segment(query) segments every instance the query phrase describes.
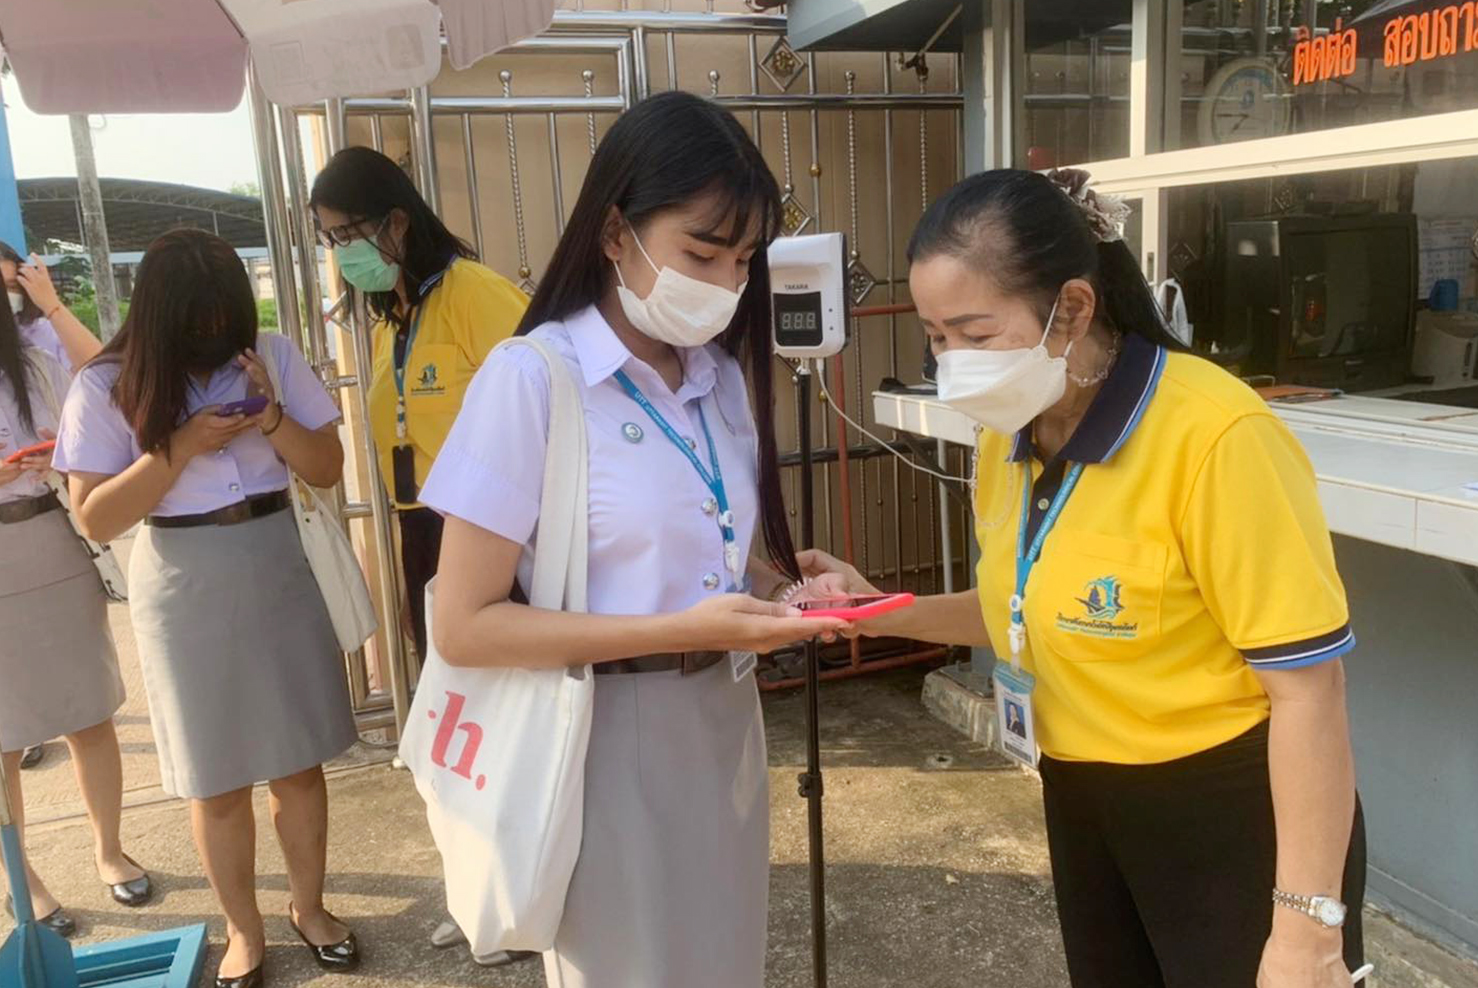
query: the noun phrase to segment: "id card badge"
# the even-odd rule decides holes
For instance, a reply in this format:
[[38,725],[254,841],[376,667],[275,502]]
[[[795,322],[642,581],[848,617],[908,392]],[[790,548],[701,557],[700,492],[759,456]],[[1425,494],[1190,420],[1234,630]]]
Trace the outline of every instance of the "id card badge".
[[729,654],[734,683],[737,683],[754,671],[757,665],[757,652],[740,652],[736,651]]
[[407,505],[417,503],[419,493],[415,478],[414,448],[409,444],[392,447],[392,458],[394,497],[397,503]]
[[998,661],[994,669],[993,680],[999,734],[1003,753],[1030,768],[1035,768],[1038,754],[1032,706],[1032,694],[1035,683],[1033,675],[1022,670],[1015,670],[1009,663]]

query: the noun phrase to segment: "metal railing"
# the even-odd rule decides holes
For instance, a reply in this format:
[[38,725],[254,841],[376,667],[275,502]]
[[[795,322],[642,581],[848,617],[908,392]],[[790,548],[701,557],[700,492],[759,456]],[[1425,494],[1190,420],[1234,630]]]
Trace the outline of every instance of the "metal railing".
[[[280,299],[309,298],[307,325],[284,304],[283,325],[341,400],[351,391],[363,423],[368,496],[364,503],[339,502],[346,517],[371,520],[389,662],[387,692],[370,688],[375,676],[362,653],[348,659],[355,708],[364,716],[392,708],[403,723],[413,671],[403,642],[390,510],[369,435],[365,390],[370,364],[369,324],[362,303],[351,303],[337,284],[327,322],[341,325],[353,342],[355,372],[346,374],[332,355],[326,321],[316,317],[320,288],[307,199],[308,170],[299,134],[303,120],[322,121],[330,154],[350,142],[353,127],[384,152],[389,131],[406,129],[410,171],[429,204],[445,214],[439,151],[464,172],[469,238],[483,257],[488,246],[515,245],[514,281],[534,291],[543,258],[533,256],[529,233],[559,233],[566,222],[565,184],[594,152],[603,124],[654,90],[654,69],[668,86],[684,78],[688,44],[723,45],[730,62],[742,57],[748,66],[735,87],[714,68],[699,68],[703,94],[740,116],[782,180],[786,234],[842,228],[849,235],[848,287],[860,314],[853,322],[854,345],[831,363],[831,392],[872,429],[871,389],[882,376],[911,376],[922,353],[922,337],[907,338],[897,242],[932,196],[959,178],[961,155],[931,153],[931,132],[958,135],[962,105],[957,61],[943,58],[947,88],[930,87],[927,69],[903,71],[889,55],[796,54],[784,41],[784,19],[768,15],[559,11],[551,31],[494,57],[499,92],[455,96],[423,89],[396,97],[342,100],[297,108],[269,107],[253,85],[253,109],[274,279]],[[926,592],[947,589],[961,575],[969,513],[952,505],[936,485],[901,467],[886,449],[829,415],[813,415],[821,478],[817,532],[820,540],[879,581]],[[566,84],[576,92],[514,92],[525,66],[550,65],[552,55],[589,59]],[[506,162],[488,163],[489,142],[475,140],[475,123],[501,121]],[[777,418],[791,429],[799,449],[793,398],[781,387]],[[825,91],[818,73],[845,64],[838,91]],[[493,214],[487,207],[494,181],[506,192],[508,208]],[[585,123],[576,147],[558,125],[572,117]],[[532,198],[550,207],[543,222],[529,215]],[[792,506],[800,467],[786,466]],[[881,80],[874,92],[858,87],[863,72]],[[919,176],[913,195],[899,173],[905,167]],[[457,154],[449,151],[447,121],[456,121]],[[882,139],[865,155],[863,129]],[[950,452],[941,458],[963,472],[964,458]],[[542,122],[540,141],[528,142],[534,121]],[[536,168],[519,167],[537,150]],[[446,69],[438,86],[461,75]],[[524,184],[534,174],[541,187]]]

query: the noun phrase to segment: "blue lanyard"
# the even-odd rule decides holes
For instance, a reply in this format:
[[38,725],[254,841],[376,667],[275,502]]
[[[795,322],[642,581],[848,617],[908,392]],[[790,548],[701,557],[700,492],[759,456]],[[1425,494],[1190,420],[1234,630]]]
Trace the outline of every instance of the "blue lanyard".
[[1022,509],[1016,558],[1016,589],[1010,601],[1011,617],[1010,634],[1013,666],[1019,664],[1019,654],[1025,644],[1024,597],[1031,573],[1040,556],[1046,539],[1055,525],[1067,501],[1083,473],[1083,464],[1077,463],[1068,470],[1029,547],[1027,541],[1034,485],[1029,464],[1023,483]]
[[[393,375],[397,391],[396,416],[396,434],[398,439],[405,439],[407,434],[406,423],[405,378],[406,367],[409,362],[421,319],[423,309],[418,305],[410,328],[407,334],[405,345],[398,358],[392,348]],[[396,341],[392,341],[393,349]]]
[[735,585],[739,585],[742,568],[737,547],[734,517],[729,507],[716,448],[700,403],[698,407],[698,415],[707,445],[711,468],[705,468],[695,451],[675,430],[622,369],[613,375],[628,396],[636,402],[672,443],[689,461],[713,496],[718,506],[718,522],[724,543],[725,562]]

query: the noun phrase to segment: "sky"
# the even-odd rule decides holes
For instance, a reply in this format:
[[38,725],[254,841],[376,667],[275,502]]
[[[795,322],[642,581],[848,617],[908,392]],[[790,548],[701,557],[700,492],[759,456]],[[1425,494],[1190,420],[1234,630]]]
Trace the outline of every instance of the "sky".
[[[178,183],[227,191],[233,183],[258,181],[247,106],[245,100],[235,110],[225,114],[94,115],[91,119],[96,162],[100,177],[144,179]],[[15,169],[18,179],[76,175],[68,118],[32,113],[22,100],[13,74],[1,83]]]

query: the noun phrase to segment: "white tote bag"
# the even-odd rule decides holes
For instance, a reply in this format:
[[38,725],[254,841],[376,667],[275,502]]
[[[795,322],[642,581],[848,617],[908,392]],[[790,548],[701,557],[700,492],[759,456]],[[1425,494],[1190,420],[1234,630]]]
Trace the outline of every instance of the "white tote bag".
[[[448,909],[479,956],[502,950],[546,950],[552,948],[581,844],[585,761],[591,726],[594,683],[591,669],[456,668],[447,664],[437,653],[432,632],[435,580],[427,587],[428,654],[399,750],[426,804],[431,832],[443,859]],[[551,392],[548,440],[529,603],[536,608],[581,612],[586,610],[588,512],[585,420],[580,396],[563,358],[537,341],[517,337],[499,346],[531,346],[549,365]]]
[[[321,592],[339,645],[346,653],[358,649],[378,628],[378,620],[363,571],[337,515],[321,495],[288,467],[290,495],[296,523],[305,555]],[[276,361],[269,352],[263,356],[277,401],[282,401],[283,391]]]
[[[128,601],[126,578],[109,545],[91,540],[83,532],[72,510],[67,484],[59,473],[51,470],[43,480],[54,493],[70,525],[94,564],[108,598],[116,602],[124,603]],[[47,370],[29,348],[24,353],[32,369],[27,381],[37,385],[42,393],[43,402],[59,423],[61,417],[62,405]]]

